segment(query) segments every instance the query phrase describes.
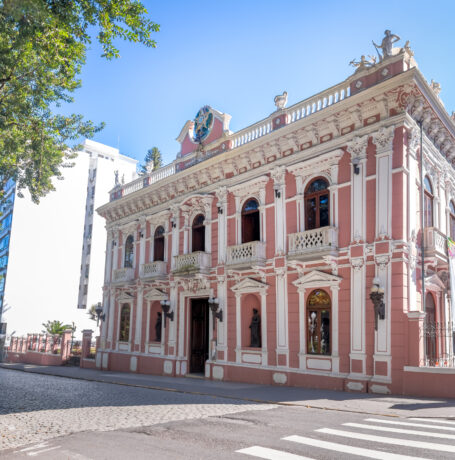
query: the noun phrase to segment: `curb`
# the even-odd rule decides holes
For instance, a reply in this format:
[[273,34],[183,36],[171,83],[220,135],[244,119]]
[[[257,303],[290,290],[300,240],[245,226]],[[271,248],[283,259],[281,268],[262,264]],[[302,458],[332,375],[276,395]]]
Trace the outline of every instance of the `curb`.
[[87,377],[69,376],[44,372],[40,371],[12,368],[7,367],[0,365],[1,369],[17,371],[27,373],[79,380],[100,383],[116,385],[160,391],[172,392],[176,393],[227,399],[263,404],[275,405],[289,407],[298,407],[312,409],[360,414],[372,415],[396,418],[408,418],[395,414],[349,409],[345,408],[343,409],[307,404],[300,404],[289,402],[256,399],[237,396],[232,396],[220,394],[213,394],[202,392],[178,389],[166,387],[161,387],[150,385],[146,385],[123,382],[113,380],[109,381],[100,379]]

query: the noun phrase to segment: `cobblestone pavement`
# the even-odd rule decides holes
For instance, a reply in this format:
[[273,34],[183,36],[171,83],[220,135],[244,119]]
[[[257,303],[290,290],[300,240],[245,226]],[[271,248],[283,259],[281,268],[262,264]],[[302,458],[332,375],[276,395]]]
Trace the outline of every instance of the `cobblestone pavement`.
[[168,422],[217,416],[255,410],[265,410],[277,407],[270,404],[253,404],[232,399],[140,388],[111,384],[92,382],[0,369],[0,451],[73,433],[85,431],[106,431],[147,426]]

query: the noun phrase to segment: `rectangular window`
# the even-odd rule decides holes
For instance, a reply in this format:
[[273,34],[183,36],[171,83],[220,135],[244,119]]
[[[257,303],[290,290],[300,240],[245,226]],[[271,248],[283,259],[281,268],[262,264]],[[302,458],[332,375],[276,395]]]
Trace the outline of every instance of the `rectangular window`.
[[87,247],[86,253],[89,254],[90,254],[91,250],[91,244],[88,244]]
[[84,285],[83,292],[84,295],[87,295],[88,287],[88,285]]
[[95,186],[93,186],[91,190],[91,197],[94,198],[95,192]]
[[88,263],[85,267],[85,278],[88,278],[89,276],[89,267]]

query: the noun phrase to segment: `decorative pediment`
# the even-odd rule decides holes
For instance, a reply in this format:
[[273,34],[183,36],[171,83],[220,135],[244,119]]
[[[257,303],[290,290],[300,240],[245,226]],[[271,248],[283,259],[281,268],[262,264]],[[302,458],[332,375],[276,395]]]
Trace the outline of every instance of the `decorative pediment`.
[[317,270],[314,270],[310,272],[299,278],[292,283],[299,289],[313,288],[332,287],[338,287],[342,279],[341,277]]
[[155,288],[151,288],[151,289],[147,291],[144,295],[144,299],[149,301],[158,300],[166,300],[168,297],[166,293],[160,290]]
[[425,277],[425,281],[426,289],[438,292],[444,291],[446,290],[446,286],[439,276],[436,273]]
[[343,150],[339,149],[336,149],[308,160],[302,161],[287,167],[287,170],[298,178],[300,178],[298,186],[298,193],[303,193],[302,185],[306,179],[312,176],[324,174],[328,178],[331,185],[337,183],[338,167],[339,162],[343,154]]
[[135,298],[134,294],[129,292],[123,291],[122,291],[117,295],[116,300],[119,302],[133,302]]
[[260,191],[264,190],[266,185],[270,180],[268,176],[261,176],[252,180],[230,187],[229,190],[231,192],[237,197],[244,198],[252,194],[259,194]]
[[247,277],[230,288],[235,293],[241,293],[260,292],[264,292],[269,288],[268,284],[252,278]]

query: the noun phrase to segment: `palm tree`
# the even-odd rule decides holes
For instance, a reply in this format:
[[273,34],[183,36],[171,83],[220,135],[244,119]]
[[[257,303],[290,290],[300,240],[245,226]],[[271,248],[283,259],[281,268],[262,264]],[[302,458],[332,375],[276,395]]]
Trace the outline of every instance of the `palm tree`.
[[50,321],[48,319],[47,323],[41,323],[44,328],[41,332],[46,333],[53,335],[57,335],[61,336],[67,329],[73,329],[73,326],[65,324],[58,320]]

